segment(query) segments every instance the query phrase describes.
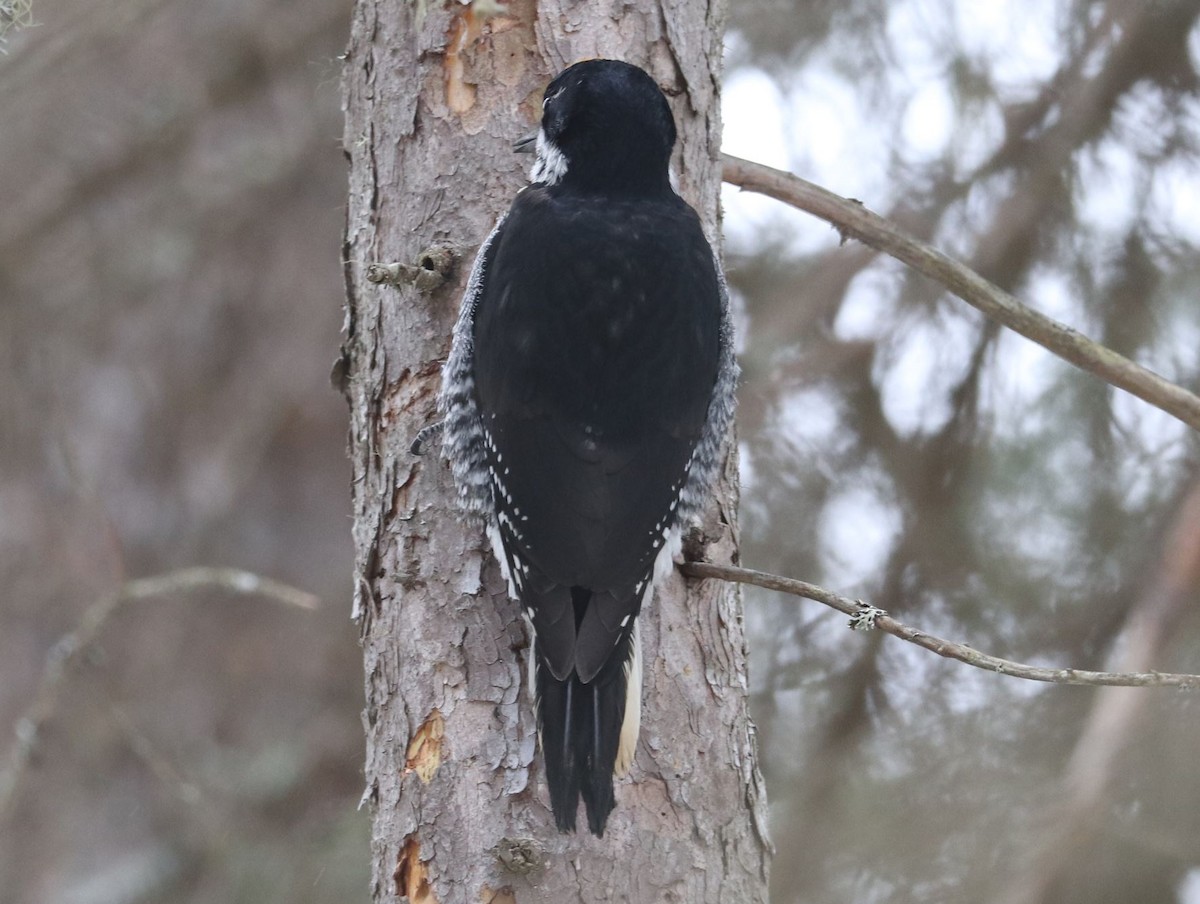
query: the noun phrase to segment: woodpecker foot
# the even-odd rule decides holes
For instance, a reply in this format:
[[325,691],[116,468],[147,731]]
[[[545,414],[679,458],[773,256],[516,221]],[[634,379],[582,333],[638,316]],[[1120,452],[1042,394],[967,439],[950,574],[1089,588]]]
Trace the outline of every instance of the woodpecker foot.
[[441,434],[445,425],[445,421],[437,421],[422,428],[412,442],[410,448],[411,454],[418,456],[424,455],[428,448],[429,443]]
[[710,535],[700,525],[694,525],[683,535],[681,548],[683,562],[709,562],[708,548],[720,540],[719,536]]

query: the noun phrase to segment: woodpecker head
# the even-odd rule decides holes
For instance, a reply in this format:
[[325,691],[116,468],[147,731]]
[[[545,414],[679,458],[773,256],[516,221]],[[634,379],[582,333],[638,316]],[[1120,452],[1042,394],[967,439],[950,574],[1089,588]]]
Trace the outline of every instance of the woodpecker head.
[[[561,183],[587,190],[636,191],[669,186],[668,168],[676,132],[671,110],[660,88],[646,72],[630,64],[613,60],[588,60],[569,67],[551,82],[544,95],[542,124],[536,136],[537,159],[531,173],[532,181],[552,185]],[[535,139],[531,136],[517,143],[516,150],[529,150]]]

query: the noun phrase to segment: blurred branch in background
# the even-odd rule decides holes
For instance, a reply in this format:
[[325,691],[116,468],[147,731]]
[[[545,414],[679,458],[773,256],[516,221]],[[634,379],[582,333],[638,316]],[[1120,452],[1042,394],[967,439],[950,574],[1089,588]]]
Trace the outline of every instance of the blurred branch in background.
[[33,25],[32,6],[29,0],[0,0],[0,53],[4,52],[4,47],[10,32]]
[[[6,818],[0,831],[0,899],[5,904],[328,904],[364,900],[369,836],[361,798],[361,652],[341,606],[325,606],[296,619],[292,607],[253,604],[215,584],[98,614],[130,576],[171,574],[192,563],[218,563],[273,577],[329,600],[343,596],[350,568],[345,403],[327,388],[327,361],[338,343],[344,293],[338,263],[346,188],[338,85],[351,8],[350,0],[268,0],[193,4],[156,0],[32,2],[36,27],[10,32],[0,63],[0,521],[0,770]],[[90,619],[105,624],[80,656],[77,647]]]
[[1193,428],[1200,431],[1200,397],[1022,303],[975,272],[926,243],[906,235],[882,217],[868,210],[861,202],[845,199],[794,175],[724,154],[724,180],[745,190],[763,194],[829,221],[845,238],[854,238],[903,262],[942,285],[986,315],[1047,349],[1057,356],[1167,412]]
[[[70,668],[93,644],[112,617],[124,604],[207,589],[221,589],[233,594],[265,598],[303,609],[315,609],[320,602],[316,596],[283,583],[241,569],[208,567],[192,567],[161,575],[132,580],[94,603],[85,611],[77,627],[54,644],[49,653],[33,702],[16,723],[16,739],[9,753],[7,765],[0,774],[0,821],[6,817],[15,799],[21,777],[35,750],[42,727],[55,713],[59,697],[70,675]],[[131,723],[126,719],[120,723],[126,730]]]
[[[1131,671],[1115,672],[1036,667],[982,653],[968,646],[941,638],[906,625],[882,610],[807,582],[745,568],[701,562],[688,562],[680,566],[681,572],[692,577],[717,579],[751,585],[813,600],[850,616],[850,627],[856,630],[877,629],[940,655],[986,671],[1022,679],[1068,685],[1122,687],[1168,687],[1188,689],[1200,688],[1200,675],[1166,673],[1154,671]],[[1151,663],[1140,657],[1129,668],[1150,669]],[[1197,494],[1195,507],[1196,527],[1200,532],[1200,494]],[[1195,563],[1200,563],[1200,543],[1194,555]],[[1186,593],[1189,588],[1184,584],[1176,589]]]
[[[1174,513],[1200,469],[1197,424],[1145,404],[953,298],[940,282],[861,241],[844,242],[821,220],[732,185],[725,191],[726,263],[732,293],[744,307],[739,449],[743,480],[743,561],[775,575],[800,575],[886,610],[895,618],[1014,661],[1115,671],[1130,637],[1129,612],[1155,578]],[[748,0],[734,6],[724,94],[724,150],[864,201],[901,232],[945,253],[1012,297],[1195,394],[1200,392],[1200,234],[1194,214],[1200,182],[1200,1],[1190,0],[970,4],[943,0],[821,0],[807,5]],[[746,587],[756,717],[772,808],[772,899],[783,904],[996,900],[1030,859],[1094,704],[1111,693],[995,678],[874,632],[848,641],[844,617],[818,604]],[[1129,734],[1089,839],[1067,853],[1050,897],[1057,904],[1200,904],[1196,693],[1140,693],[1138,728]],[[1200,671],[1200,611],[1191,605],[1166,646],[1133,670]]]
[[[1051,811],[1047,825],[1039,828],[1028,858],[1009,870],[1012,883],[995,898],[995,904],[1052,904],[1062,897],[1060,883],[1072,873],[1080,852],[1091,844],[1105,822],[1105,812],[1110,803],[1110,788],[1129,743],[1147,711],[1140,695],[1130,689],[1111,687],[1099,692],[1068,762],[1061,784],[1062,799]],[[1166,538],[1158,570],[1141,598],[1129,610],[1123,637],[1123,649],[1117,660],[1119,667],[1132,670],[1149,668],[1173,637],[1200,583],[1200,481],[1196,481],[1181,505]]]

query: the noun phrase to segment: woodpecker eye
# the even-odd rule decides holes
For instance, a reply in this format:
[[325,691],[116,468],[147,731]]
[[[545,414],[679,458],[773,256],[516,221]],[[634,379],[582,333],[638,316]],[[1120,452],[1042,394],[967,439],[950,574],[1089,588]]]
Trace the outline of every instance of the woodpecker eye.
[[546,110],[550,102],[558,98],[565,91],[565,86],[551,95],[546,96],[543,101],[543,110]]

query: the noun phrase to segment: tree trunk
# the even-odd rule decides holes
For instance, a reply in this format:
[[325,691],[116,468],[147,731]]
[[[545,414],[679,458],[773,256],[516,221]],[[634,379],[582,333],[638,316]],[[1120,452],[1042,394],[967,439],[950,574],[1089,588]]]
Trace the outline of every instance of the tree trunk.
[[[677,571],[643,616],[644,689],[641,739],[631,777],[616,783],[617,805],[604,838],[556,833],[551,819],[525,677],[528,638],[481,535],[458,521],[450,476],[436,440],[420,459],[409,452],[414,436],[431,421],[453,322],[475,249],[526,179],[527,159],[512,155],[511,142],[535,126],[548,77],[582,57],[616,57],[641,65],[668,91],[680,130],[675,164],[682,193],[698,209],[711,237],[717,235],[719,121],[718,100],[724,9],[700,0],[575,3],[391,3],[358,0],[345,64],[346,152],[352,166],[344,256],[348,303],[344,360],[350,406],[356,560],[355,613],[361,625],[366,675],[367,795],[373,818],[373,899],[424,902],[765,902],[768,849],[763,796],[748,708],[741,598],[728,584],[684,581]],[[710,559],[727,562],[736,552],[736,456],[732,452],[704,531]],[[439,285],[443,246],[457,263]]]

